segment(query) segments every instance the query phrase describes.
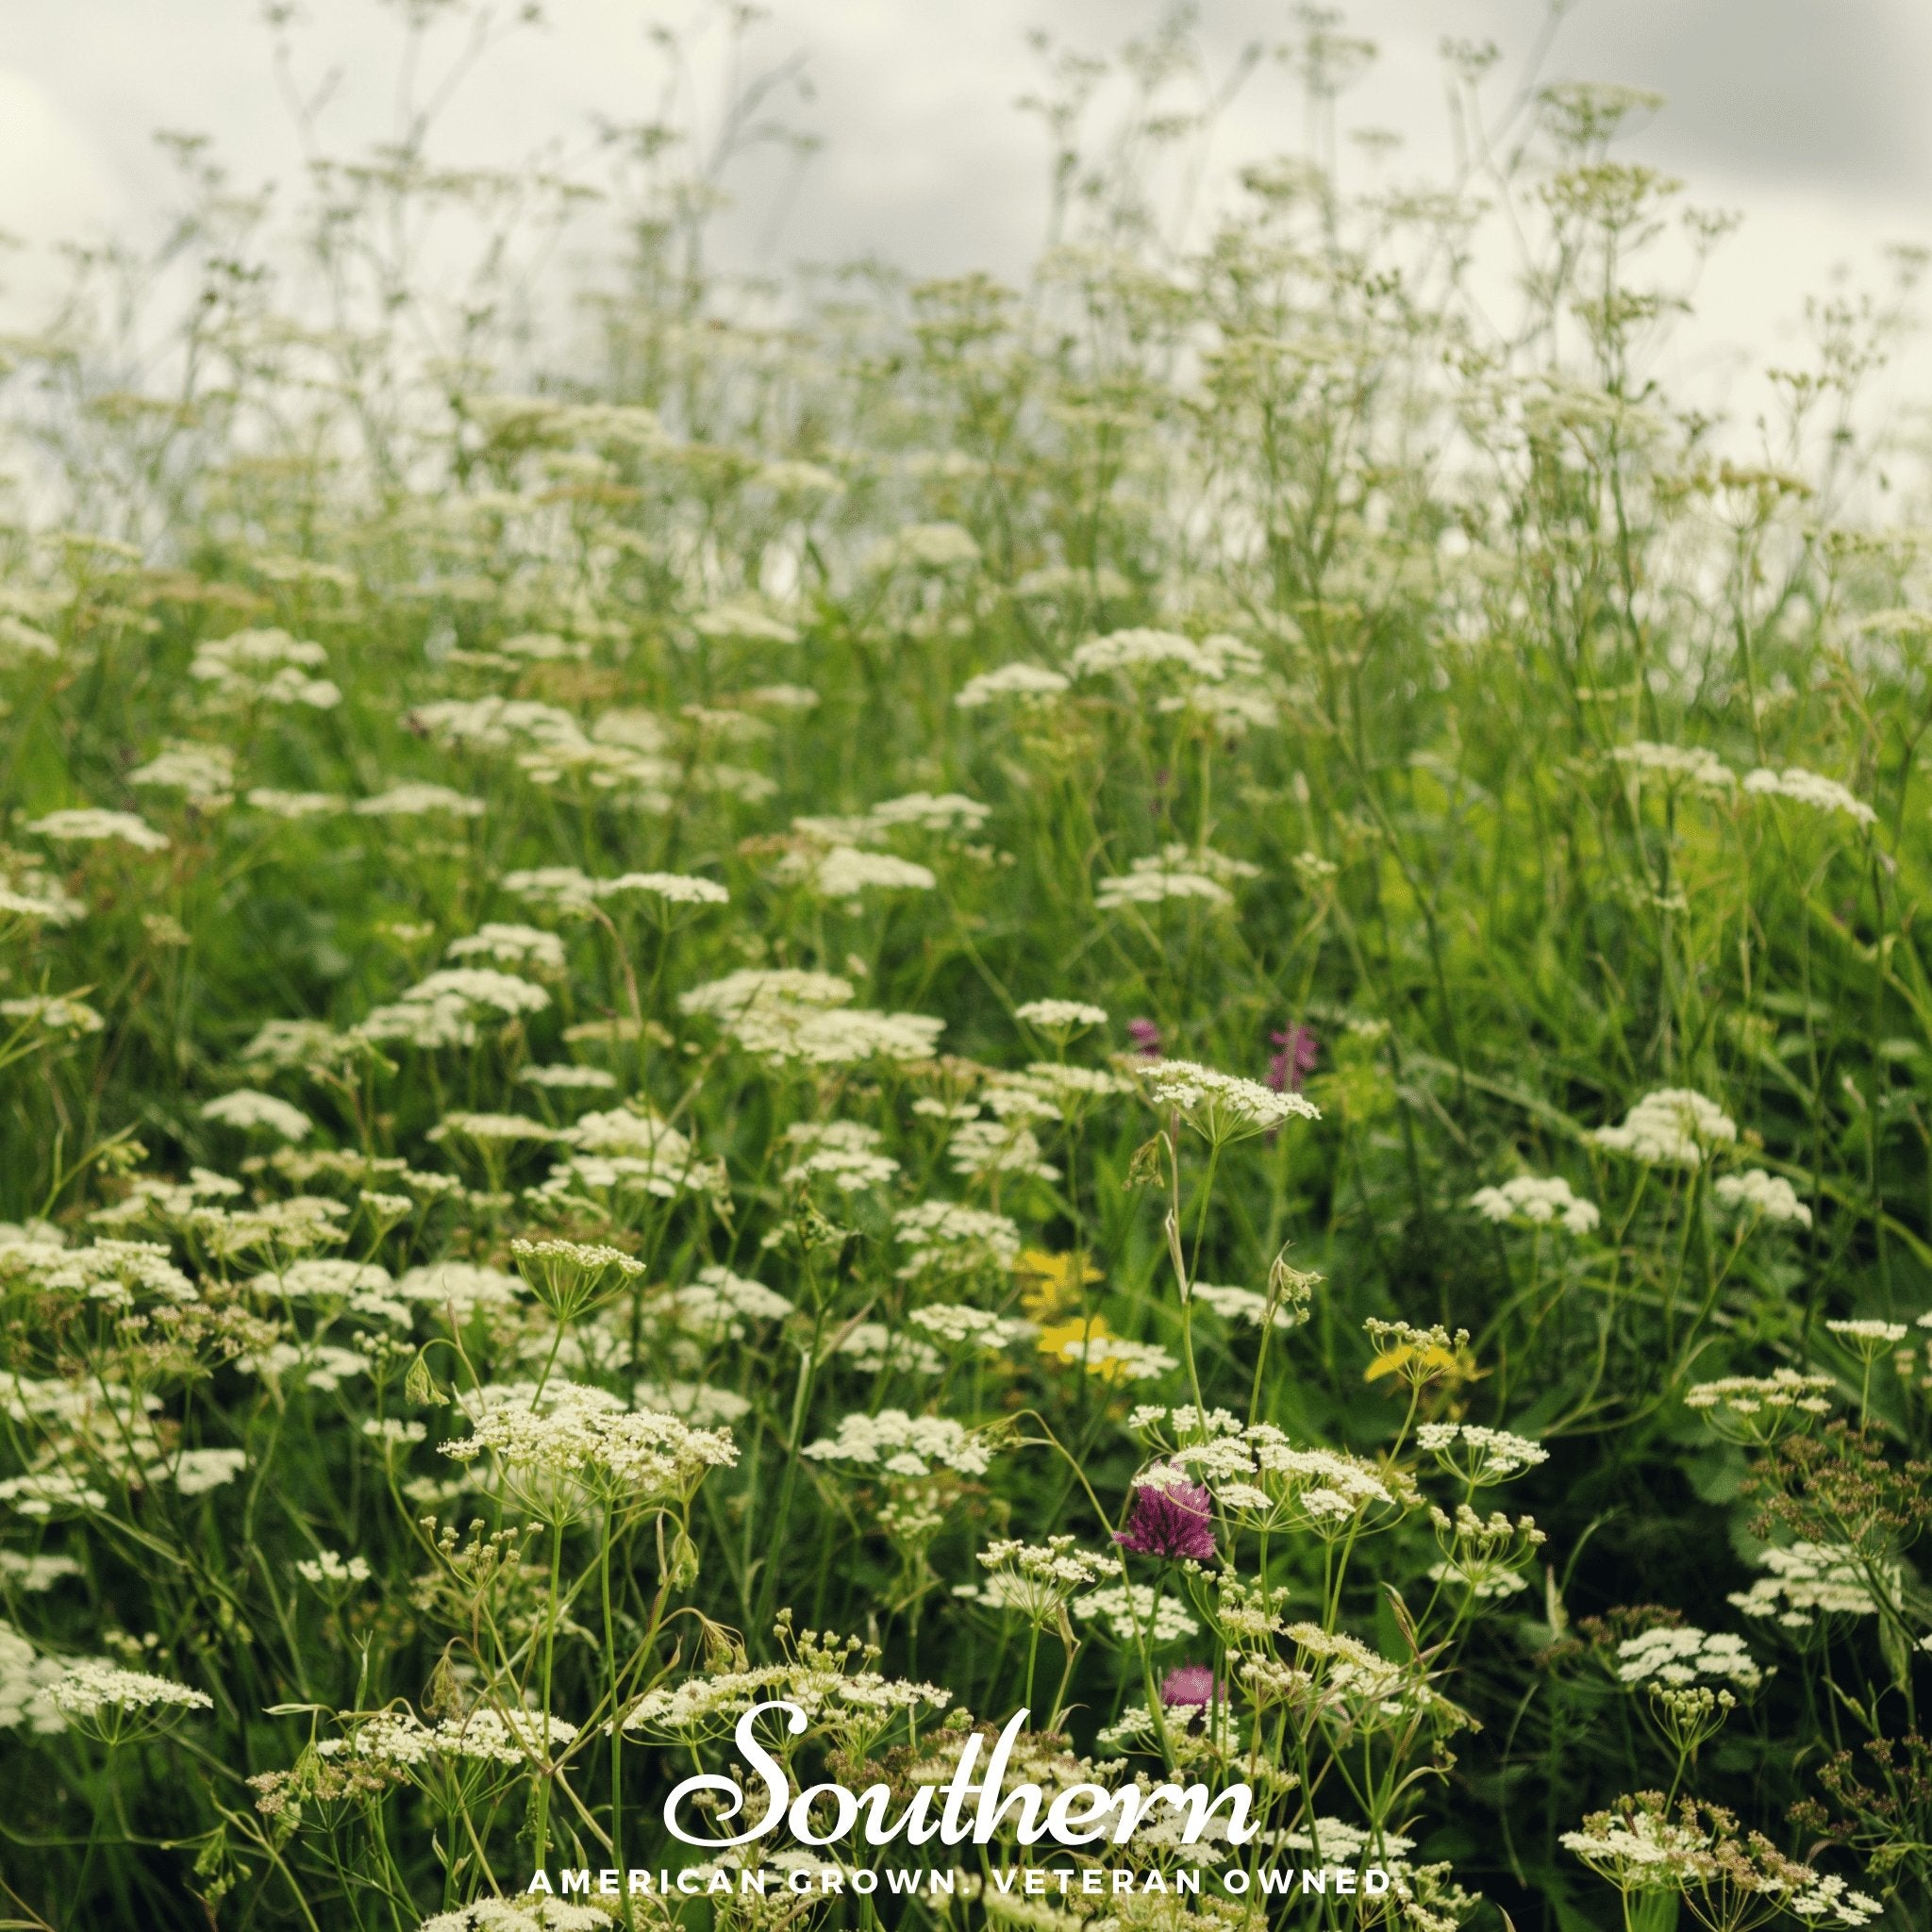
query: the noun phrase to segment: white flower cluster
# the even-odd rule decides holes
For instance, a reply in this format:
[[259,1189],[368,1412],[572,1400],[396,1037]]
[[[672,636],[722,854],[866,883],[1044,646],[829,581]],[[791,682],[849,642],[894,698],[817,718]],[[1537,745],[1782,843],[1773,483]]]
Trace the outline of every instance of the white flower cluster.
[[437,970],[406,991],[396,1002],[372,1008],[354,1030],[357,1037],[378,1043],[402,1042],[425,1050],[475,1044],[479,1020],[486,1016],[508,1021],[544,1010],[551,1004],[548,991],[529,980],[491,968],[460,966]]
[[[1784,1627],[1807,1630],[1826,1615],[1877,1615],[1879,1606],[1873,1590],[1871,1574],[1851,1551],[1801,1541],[1787,1548],[1768,1547],[1757,1557],[1760,1567],[1771,1573],[1753,1583],[1747,1591],[1731,1593],[1726,1599],[1744,1615],[1758,1620],[1774,1619]],[[1889,1591],[1895,1596],[1901,1574],[1898,1564],[1879,1566]]]
[[1127,873],[1100,880],[1094,895],[1099,909],[1115,910],[1130,906],[1157,906],[1171,900],[1195,901],[1216,908],[1232,905],[1231,884],[1258,875],[1259,868],[1206,849],[1172,843],[1159,854],[1132,860]]
[[89,1659],[73,1664],[48,1690],[49,1700],[68,1719],[97,1717],[108,1706],[129,1712],[174,1712],[214,1707],[209,1694],[178,1682],[145,1673],[125,1669],[106,1660]]
[[431,1727],[407,1708],[388,1709],[356,1725],[348,1740],[327,1740],[316,1748],[325,1757],[341,1755],[344,1746],[356,1757],[399,1768],[417,1768],[441,1756],[516,1766],[542,1760],[576,1738],[577,1726],[557,1716],[479,1706],[460,1717],[445,1718]]
[[231,704],[257,702],[276,705],[294,705],[320,710],[333,709],[342,701],[340,688],[331,680],[308,675],[327,663],[326,650],[314,641],[295,639],[283,629],[245,629],[199,645],[190,665],[190,675],[206,686],[216,700]]
[[[1201,1481],[1230,1517],[1260,1531],[1300,1528],[1327,1539],[1373,1514],[1396,1507],[1400,1499],[1375,1465],[1343,1452],[1295,1446],[1279,1427],[1265,1424],[1244,1424],[1222,1410],[1209,1414],[1203,1441],[1191,1409],[1173,1410],[1174,1427],[1183,1440],[1165,1463],[1158,1463],[1136,1478],[1137,1485],[1165,1485],[1185,1477]],[[1160,1410],[1137,1408],[1130,1424],[1142,1430],[1158,1428]]]
[[359,800],[350,808],[355,815],[373,818],[414,818],[445,814],[458,818],[478,818],[486,812],[484,802],[442,785],[425,781],[403,781],[391,785],[383,791]]
[[1417,1429],[1417,1447],[1437,1457],[1443,1467],[1475,1487],[1507,1479],[1548,1461],[1548,1452],[1534,1441],[1503,1429],[1467,1424],[1425,1423]]
[[786,1129],[786,1141],[800,1150],[800,1157],[781,1176],[783,1186],[798,1186],[822,1178],[846,1193],[888,1183],[899,1171],[899,1161],[877,1151],[883,1137],[878,1129],[856,1122],[796,1123]]
[[1225,1321],[1255,1326],[1288,1327],[1297,1325],[1305,1319],[1305,1306],[1291,1296],[1276,1301],[1271,1315],[1268,1296],[1244,1288],[1198,1282],[1191,1285],[1191,1298]]
[[610,1916],[598,1908],[539,1895],[532,1897],[479,1899],[468,1905],[435,1914],[422,1922],[416,1932],[609,1932]]
[[1752,1169],[1739,1174],[1722,1176],[1714,1183],[1713,1193],[1719,1203],[1740,1209],[1770,1224],[1794,1224],[1808,1228],[1812,1224],[1812,1210],[1799,1199],[1790,1182],[1781,1176],[1774,1176],[1761,1169]]
[[1108,1016],[1105,1008],[1079,1001],[1047,998],[1024,1003],[1015,1009],[1015,1017],[1048,1033],[1063,1033],[1107,1024]]
[[1042,1626],[1052,1622],[1071,1597],[1117,1571],[1116,1558],[1078,1548],[1075,1537],[1058,1534],[1041,1545],[1011,1539],[995,1541],[980,1553],[979,1560],[989,1573],[981,1584],[955,1586],[954,1597],[980,1602],[994,1609],[1019,1614]]
[[1099,1324],[1076,1324],[1077,1331],[1058,1345],[1058,1359],[1110,1381],[1153,1381],[1172,1373],[1179,1366],[1177,1357],[1170,1351],[1156,1344],[1097,1331]]
[[678,1007],[687,1014],[713,1018],[726,1035],[746,1051],[760,1057],[824,1066],[852,1065],[874,1058],[893,1061],[924,1060],[932,1056],[944,1022],[922,1015],[850,1009],[851,983],[835,975],[794,969],[745,969],[681,994]]
[[1075,1598],[1070,1606],[1071,1615],[1079,1622],[1103,1621],[1115,1641],[1127,1645],[1134,1645],[1143,1636],[1154,1643],[1167,1643],[1197,1635],[1200,1624],[1181,1604],[1149,1585],[1136,1583],[1103,1588]]
[[1064,693],[1070,687],[1070,680],[1059,673],[1024,661],[1014,661],[966,680],[953,701],[958,708],[971,710],[987,708],[1003,698],[1012,698],[1027,704],[1040,704]]
[[339,1589],[368,1581],[373,1574],[368,1559],[358,1554],[345,1557],[338,1552],[325,1548],[313,1558],[298,1559],[295,1565],[296,1574],[314,1587],[325,1589]]
[[1149,628],[1130,628],[1091,639],[1074,649],[1069,661],[1075,674],[1085,676],[1172,667],[1191,676],[1216,679],[1225,675],[1229,645],[1237,655],[1246,654],[1250,648],[1230,638],[1216,637],[1198,643],[1182,634]]
[[58,1659],[38,1656],[33,1647],[11,1624],[0,1620],[0,1731],[24,1726],[39,1734],[58,1734],[63,1727],[63,1720],[52,1704],[49,1692],[64,1674],[66,1667]]
[[1524,1224],[1534,1226],[1558,1224],[1569,1233],[1586,1236],[1599,1224],[1600,1211],[1594,1204],[1575,1195],[1563,1178],[1522,1175],[1496,1186],[1483,1188],[1471,1197],[1470,1206],[1483,1218],[1496,1224]]
[[1001,1175],[1027,1175],[1053,1182],[1060,1177],[1060,1169],[1045,1160],[1039,1141],[1030,1129],[1015,1121],[969,1120],[957,1126],[946,1143],[949,1161],[955,1174],[983,1180]]
[[1300,1093],[1274,1090],[1260,1083],[1184,1060],[1162,1060],[1150,1073],[1150,1094],[1156,1105],[1177,1112],[1202,1136],[1216,1144],[1277,1128],[1291,1119],[1320,1120],[1320,1109]]
[[544,974],[561,974],[567,962],[563,943],[555,934],[526,924],[492,922],[485,924],[475,933],[451,941],[444,957],[454,962],[484,958],[508,968],[518,968]]
[[100,1013],[87,1002],[71,995],[38,994],[0,1000],[0,1017],[23,1022],[53,1034],[67,1034],[78,1037],[102,1032],[106,1023]]
[[119,842],[142,851],[155,852],[168,849],[169,839],[136,814],[92,808],[73,808],[54,811],[25,824],[26,831],[61,842],[92,843]]
[[776,870],[780,878],[802,885],[810,895],[828,900],[856,900],[864,891],[930,891],[937,885],[937,875],[926,866],[887,853],[864,850],[853,845],[835,844],[822,851],[788,853]]
[[246,1088],[235,1090],[205,1104],[200,1111],[203,1119],[242,1129],[263,1128],[291,1142],[302,1141],[312,1131],[313,1122],[300,1108],[269,1094]]
[[929,1269],[941,1273],[964,1273],[985,1266],[1009,1270],[1021,1253],[1020,1229],[1008,1217],[950,1202],[930,1199],[901,1209],[893,1219],[897,1238],[909,1253],[899,1274],[907,1279]]
[[1821,811],[1842,813],[1863,826],[1876,822],[1876,812],[1840,782],[1796,766],[1778,771],[1760,767],[1748,773],[1741,783],[1746,793],[1760,796],[1776,796],[1798,802]]
[[985,1309],[956,1303],[937,1303],[912,1311],[908,1318],[910,1324],[952,1350],[966,1352],[998,1352],[1016,1339],[1021,1332],[1020,1324]]
[[946,1366],[939,1350],[905,1331],[876,1321],[860,1321],[842,1330],[834,1351],[839,1357],[864,1374],[874,1375],[891,1369],[893,1373],[924,1376],[936,1375]]
[[1832,1376],[1823,1374],[1807,1374],[1781,1367],[1769,1376],[1726,1376],[1693,1385],[1683,1397],[1688,1407],[1701,1412],[1721,1411],[1740,1421],[1751,1422],[1767,1415],[1774,1418],[1790,1411],[1819,1417],[1830,1413],[1829,1392],[1835,1385]]
[[701,876],[662,872],[628,873],[607,878],[592,877],[575,867],[558,866],[512,871],[502,877],[504,890],[531,904],[566,916],[585,913],[600,900],[641,894],[657,899],[666,906],[704,906],[728,903],[730,894],[725,887]]
[[725,1338],[741,1339],[746,1332],[745,1324],[780,1321],[792,1312],[793,1304],[784,1296],[720,1264],[705,1264],[692,1281],[678,1289],[671,1299],[679,1324],[714,1343]]
[[1751,1657],[1741,1638],[1730,1633],[1707,1633],[1692,1625],[1654,1628],[1620,1641],[1615,1652],[1615,1674],[1625,1685],[1695,1686],[1700,1680],[1718,1679],[1750,1690],[1757,1688],[1767,1674]]
[[1713,753],[1705,748],[1669,745],[1644,740],[1615,747],[1609,756],[1618,763],[1634,772],[1656,774],[1668,783],[1687,783],[1711,792],[1729,792],[1738,783],[1734,773]]
[[1733,1144],[1737,1139],[1736,1123],[1707,1096],[1689,1089],[1665,1089],[1653,1091],[1631,1108],[1621,1124],[1595,1129],[1586,1137],[1602,1148],[1649,1165],[1700,1168],[1709,1147]]
[[970,1475],[983,1474],[991,1466],[992,1450],[984,1437],[972,1433],[953,1418],[909,1415],[905,1409],[888,1408],[872,1415],[852,1412],[841,1419],[836,1435],[808,1443],[802,1453],[817,1460],[846,1463],[909,1479],[930,1475],[937,1467]]
[[471,1436],[442,1444],[442,1453],[462,1461],[487,1454],[509,1474],[527,1479],[578,1479],[625,1505],[638,1506],[684,1498],[710,1468],[734,1464],[738,1455],[728,1432],[695,1429],[674,1414],[608,1408],[591,1398],[603,1393],[555,1383],[545,1391],[546,1407],[541,1410],[532,1400],[494,1401],[473,1417]]
[[1905,1340],[1908,1331],[1907,1324],[1875,1318],[1846,1318],[1826,1321],[1825,1325],[1828,1331],[1862,1350],[1891,1346]]
[[223,745],[188,744],[172,746],[128,774],[128,784],[137,788],[178,792],[189,805],[204,810],[219,809],[232,802],[236,762],[234,753]]

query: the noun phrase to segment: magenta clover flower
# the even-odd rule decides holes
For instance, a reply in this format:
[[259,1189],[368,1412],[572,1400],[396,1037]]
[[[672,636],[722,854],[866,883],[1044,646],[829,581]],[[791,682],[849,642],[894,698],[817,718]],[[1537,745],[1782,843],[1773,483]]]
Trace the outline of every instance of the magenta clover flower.
[[1211,1668],[1201,1664],[1187,1664],[1172,1669],[1162,1682],[1159,1691],[1161,1702],[1167,1707],[1207,1707],[1214,1701],[1217,1693],[1216,1678]]
[[1274,1091],[1299,1092],[1307,1076],[1313,1071],[1319,1056],[1317,1038],[1310,1029],[1298,1024],[1282,1031],[1271,1032],[1271,1041],[1279,1050],[1271,1058],[1266,1084]]
[[1170,1558],[1211,1559],[1216,1553],[1209,1491],[1202,1485],[1189,1480],[1177,1470],[1154,1471],[1137,1486],[1126,1527],[1115,1533],[1115,1541],[1130,1553]]

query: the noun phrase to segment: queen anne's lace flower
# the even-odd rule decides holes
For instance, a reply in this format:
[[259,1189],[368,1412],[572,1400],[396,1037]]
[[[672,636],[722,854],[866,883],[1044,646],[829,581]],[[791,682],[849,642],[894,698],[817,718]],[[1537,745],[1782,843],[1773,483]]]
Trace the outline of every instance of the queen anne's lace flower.
[[1082,1002],[1063,999],[1039,999],[1023,1004],[1015,1009],[1016,1018],[1048,1032],[1059,1032],[1106,1025],[1108,1016],[1105,1008]]
[[1692,1625],[1658,1626],[1619,1642],[1615,1654],[1615,1674],[1624,1685],[1656,1684],[1686,1687],[1715,1678],[1755,1690],[1766,1674],[1750,1656],[1741,1638],[1728,1633],[1707,1633]]
[[822,899],[854,899],[868,890],[929,891],[937,885],[937,876],[928,867],[885,853],[867,851],[849,845],[835,845],[821,854],[791,854],[779,866],[779,876],[802,883],[809,892]]
[[953,701],[961,709],[984,708],[1006,696],[1036,704],[1057,697],[1070,688],[1070,680],[1058,672],[1024,662],[1014,662],[972,677],[962,686]]
[[1760,796],[1777,796],[1802,803],[1819,811],[1842,813],[1863,826],[1876,822],[1876,812],[1839,782],[1801,768],[1791,767],[1779,771],[1760,767],[1747,774],[1741,784],[1745,793]]
[[1874,1318],[1849,1318],[1826,1321],[1826,1329],[1858,1348],[1890,1346],[1902,1341],[1907,1334],[1907,1324]]
[[422,1922],[416,1932],[608,1932],[610,1916],[597,1908],[540,1895],[514,1899],[486,1898],[433,1916]]
[[1191,675],[1218,676],[1218,666],[1193,641],[1180,634],[1147,628],[1122,630],[1091,640],[1074,649],[1070,661],[1074,671],[1081,675],[1097,675],[1119,671],[1138,671],[1171,665]]
[[1713,753],[1705,748],[1670,745],[1645,741],[1638,741],[1613,748],[1610,755],[1615,761],[1635,772],[1656,774],[1670,783],[1689,783],[1710,792],[1726,792],[1737,784],[1735,774]]
[[154,852],[168,849],[168,838],[135,814],[90,808],[76,808],[54,811],[27,824],[25,830],[58,841],[91,843],[115,841],[144,851]]
[[70,1724],[110,1741],[160,1728],[190,1710],[213,1708],[213,1700],[208,1693],[167,1678],[120,1667],[105,1660],[90,1659],[73,1664],[45,1692],[52,1705]]
[[611,878],[591,882],[597,898],[616,898],[635,894],[656,899],[667,906],[706,906],[728,904],[731,895],[727,889],[712,880],[691,875],[660,872],[625,873]]
[[232,802],[236,760],[233,753],[222,745],[179,745],[168,749],[128,774],[128,783],[134,787],[179,793],[190,805],[205,809],[217,809]]
[[1799,1200],[1790,1182],[1781,1176],[1774,1176],[1761,1169],[1751,1169],[1740,1174],[1721,1176],[1712,1186],[1716,1201],[1773,1224],[1794,1224],[1808,1228],[1812,1224],[1811,1209]]
[[1224,1074],[1191,1061],[1164,1059],[1153,1066],[1149,1077],[1151,1096],[1157,1105],[1177,1112],[1207,1140],[1219,1143],[1274,1129],[1292,1118],[1320,1119],[1320,1110],[1303,1095],[1290,1091],[1277,1091],[1243,1077]]
[[1830,1414],[1834,1377],[1824,1374],[1807,1374],[1782,1367],[1769,1376],[1725,1376],[1694,1385],[1684,1395],[1686,1407],[1710,1416],[1713,1422],[1740,1431],[1745,1441],[1763,1441],[1798,1417],[1821,1417]]
[[955,1303],[939,1303],[912,1311],[908,1318],[911,1324],[952,1349],[995,1352],[1008,1345],[1022,1333],[1019,1324],[988,1310]]
[[875,1415],[847,1414],[834,1436],[808,1442],[802,1453],[817,1460],[844,1463],[895,1476],[922,1478],[940,1467],[969,1475],[984,1474],[991,1466],[992,1448],[985,1437],[972,1433],[953,1418],[909,1415],[905,1409],[886,1408]]
[[1649,1093],[1629,1110],[1621,1125],[1599,1127],[1587,1137],[1599,1146],[1648,1165],[1699,1168],[1709,1147],[1733,1144],[1738,1137],[1736,1124],[1715,1103],[1690,1089],[1663,1089]]
[[[1726,1599],[1745,1616],[1760,1621],[1772,1619],[1790,1629],[1809,1629],[1818,1620],[1830,1615],[1865,1616],[1879,1612],[1871,1573],[1851,1550],[1800,1541],[1788,1548],[1767,1547],[1757,1560],[1769,1574],[1753,1583],[1747,1591],[1731,1593]],[[1892,1594],[1896,1592],[1901,1572],[1896,1562],[1876,1566]]]
[[205,1104],[201,1110],[202,1118],[237,1128],[265,1128],[290,1142],[301,1141],[312,1131],[313,1123],[301,1109],[272,1095],[250,1089],[239,1089]]
[[1549,1453],[1534,1441],[1503,1429],[1467,1424],[1427,1423],[1417,1429],[1417,1446],[1472,1483],[1479,1485],[1507,1479],[1547,1461]]
[[901,1210],[895,1218],[896,1238],[909,1252],[900,1274],[907,1279],[927,1269],[942,1272],[964,1272],[983,1266],[1009,1270],[1022,1252],[1019,1226],[1009,1217],[945,1201],[925,1201]]
[[373,1574],[368,1559],[358,1555],[346,1557],[333,1550],[324,1549],[313,1558],[297,1559],[295,1572],[306,1581],[318,1588],[342,1588],[368,1581]]
[[1070,1606],[1071,1616],[1078,1622],[1103,1621],[1116,1642],[1132,1645],[1143,1635],[1158,1644],[1174,1641],[1198,1635],[1199,1624],[1171,1594],[1157,1591],[1151,1585],[1137,1584],[1105,1587],[1075,1598]]
[[487,1455],[528,1501],[546,1502],[552,1486],[576,1485],[625,1508],[682,1501],[710,1468],[734,1464],[738,1454],[727,1431],[695,1429],[675,1415],[608,1407],[602,1392],[554,1382],[544,1391],[541,1408],[533,1398],[491,1402],[473,1417],[471,1436],[442,1444],[443,1454],[466,1461]]
[[519,967],[543,974],[560,974],[566,966],[566,954],[561,941],[553,933],[523,924],[489,922],[473,934],[458,938],[447,947],[445,957],[454,961],[488,959],[507,967]]
[[682,994],[678,1002],[682,1011],[714,1018],[728,1036],[748,1052],[772,1058],[828,1066],[852,1064],[874,1058],[889,1060],[921,1060],[930,1058],[945,1023],[923,1015],[873,1012],[847,1008],[853,991],[850,982],[834,975],[794,969],[747,969]]
[[380,793],[358,801],[351,808],[356,815],[369,817],[417,817],[442,813],[460,818],[481,817],[486,808],[483,801],[458,792],[443,785],[416,781],[396,784]]
[[1570,1234],[1588,1235],[1599,1224],[1600,1212],[1594,1204],[1576,1196],[1561,1177],[1541,1178],[1524,1175],[1477,1191],[1469,1205],[1485,1219],[1499,1224],[1518,1222],[1536,1226],[1558,1224]]

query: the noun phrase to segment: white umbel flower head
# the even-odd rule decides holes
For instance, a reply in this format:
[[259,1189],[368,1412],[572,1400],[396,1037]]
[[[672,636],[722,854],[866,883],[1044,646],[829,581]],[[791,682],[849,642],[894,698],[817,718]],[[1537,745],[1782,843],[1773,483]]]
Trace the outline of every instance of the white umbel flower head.
[[1745,775],[1741,787],[1746,793],[1758,796],[1776,796],[1801,803],[1820,811],[1842,813],[1863,827],[1876,823],[1876,812],[1840,782],[1796,766],[1778,771],[1759,767]]
[[1595,1205],[1575,1195],[1561,1177],[1541,1178],[1524,1175],[1476,1191],[1469,1204],[1482,1218],[1496,1224],[1524,1224],[1534,1226],[1560,1224],[1567,1233],[1589,1235],[1599,1224],[1600,1213]]
[[1016,1018],[1047,1033],[1064,1036],[1107,1024],[1108,1016],[1105,1008],[1079,1001],[1047,998],[1026,1002],[1015,1009]]
[[46,1691],[50,1702],[71,1726],[111,1747],[159,1734],[192,1710],[214,1707],[209,1694],[167,1678],[119,1667],[100,1658],[77,1661]]
[[1761,1169],[1752,1169],[1740,1174],[1722,1176],[1714,1183],[1713,1193],[1720,1205],[1736,1208],[1750,1217],[1773,1224],[1794,1224],[1808,1228],[1812,1224],[1811,1208],[1800,1201],[1790,1182],[1780,1176],[1774,1176]]
[[1736,1123],[1707,1096],[1688,1089],[1661,1089],[1647,1094],[1629,1110],[1622,1124],[1598,1128],[1587,1137],[1598,1146],[1648,1165],[1699,1168],[1708,1149],[1736,1142]]
[[1619,1642],[1615,1653],[1617,1679],[1627,1685],[1653,1684],[1689,1688],[1702,1680],[1719,1679],[1751,1690],[1759,1687],[1766,1673],[1751,1657],[1741,1638],[1728,1633],[1708,1633],[1689,1624],[1654,1628]]
[[974,1434],[954,1418],[910,1415],[905,1409],[887,1408],[873,1416],[856,1412],[842,1418],[835,1436],[809,1442],[802,1453],[816,1460],[847,1464],[891,1475],[911,1478],[924,1477],[941,1468],[971,1475],[983,1474],[990,1468],[992,1451],[984,1436]]
[[313,1123],[300,1108],[275,1096],[244,1087],[207,1102],[200,1111],[203,1119],[241,1129],[262,1128],[274,1133],[291,1143],[305,1139],[312,1130]]
[[1069,680],[1058,672],[1018,660],[969,679],[955,697],[955,706],[965,710],[988,708],[1002,698],[1012,698],[1027,704],[1038,705],[1059,695],[1070,688]]
[[58,841],[85,843],[120,842],[139,850],[154,852],[167,849],[169,839],[136,814],[91,808],[58,809],[27,824],[25,830]]
[[1222,1145],[1277,1128],[1291,1118],[1320,1120],[1320,1109],[1300,1093],[1274,1090],[1260,1083],[1182,1060],[1162,1060],[1150,1074],[1150,1091],[1156,1105],[1178,1113],[1211,1144]]

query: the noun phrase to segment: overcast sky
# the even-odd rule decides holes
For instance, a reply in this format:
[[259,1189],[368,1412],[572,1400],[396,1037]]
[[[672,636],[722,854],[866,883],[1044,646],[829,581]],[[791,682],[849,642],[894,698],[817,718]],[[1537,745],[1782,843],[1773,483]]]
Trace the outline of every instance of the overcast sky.
[[[1764,355],[1787,340],[1805,293],[1823,287],[1836,264],[1872,271],[1886,242],[1932,242],[1931,4],[1924,0],[1575,0],[1543,73],[1655,88],[1669,103],[1632,151],[1687,177],[1699,203],[1740,208],[1748,220],[1706,283],[1701,341],[1737,341]],[[1143,0],[774,0],[756,45],[766,58],[806,55],[813,95],[792,116],[825,139],[777,240],[780,258],[839,258],[874,251],[927,275],[977,267],[1016,274],[1040,239],[1044,202],[1041,135],[1012,103],[1038,76],[1024,34],[1040,24],[1066,42],[1103,51],[1161,11]],[[252,0],[0,0],[0,226],[34,243],[153,221],[165,191],[149,133],[158,126],[212,133],[243,185],[293,174],[300,154]],[[581,145],[596,118],[647,115],[663,70],[643,26],[691,19],[693,10],[623,0],[552,0],[553,23],[483,68],[459,96],[443,128],[448,158],[513,162],[550,139]],[[1519,62],[1544,15],[1543,0],[1352,0],[1346,22],[1383,48],[1375,73],[1343,101],[1342,123],[1401,132],[1397,174],[1424,175],[1446,153],[1438,45],[1445,34],[1495,40]],[[326,131],[342,147],[386,128],[394,85],[397,18],[378,0],[311,0],[302,56],[311,79],[336,65],[343,73]],[[1288,75],[1270,63],[1234,102],[1216,139],[1227,158],[1300,146],[1299,97]],[[1224,71],[1249,40],[1279,42],[1291,25],[1283,0],[1204,0],[1202,32],[1211,70]],[[9,320],[47,277],[32,251],[10,273]]]

